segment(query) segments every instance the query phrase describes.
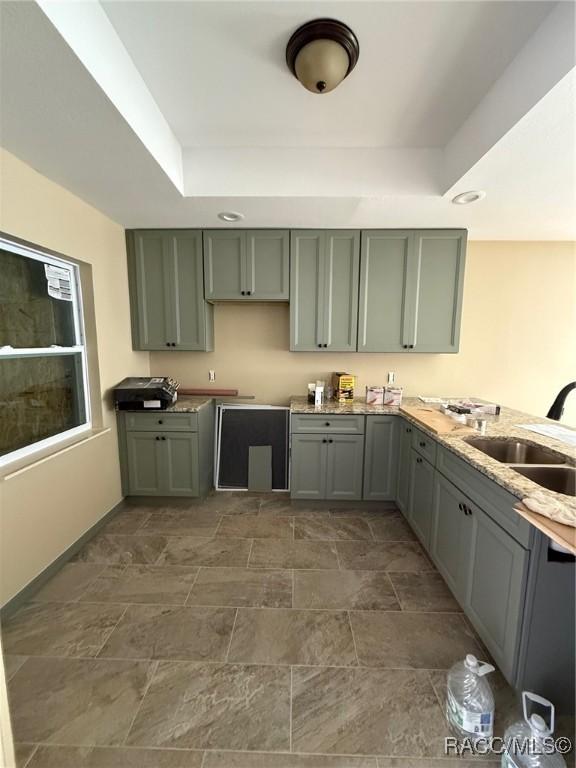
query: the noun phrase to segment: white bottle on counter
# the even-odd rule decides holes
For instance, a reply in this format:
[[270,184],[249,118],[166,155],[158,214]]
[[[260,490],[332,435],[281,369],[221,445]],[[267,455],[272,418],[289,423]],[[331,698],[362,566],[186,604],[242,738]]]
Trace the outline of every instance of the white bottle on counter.
[[493,735],[494,711],[494,698],[490,685],[484,676],[495,670],[493,666],[487,663],[478,662],[475,656],[470,654],[462,661],[457,663],[449,670],[447,678],[447,689],[446,712],[447,718],[456,735],[461,739],[467,738],[473,741],[480,739],[490,739]]

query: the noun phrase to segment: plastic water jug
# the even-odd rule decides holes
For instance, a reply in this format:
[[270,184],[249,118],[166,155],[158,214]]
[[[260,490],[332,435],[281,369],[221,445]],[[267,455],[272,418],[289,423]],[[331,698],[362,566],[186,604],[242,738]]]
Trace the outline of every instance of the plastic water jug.
[[490,739],[493,735],[494,711],[494,697],[490,686],[485,676],[494,670],[493,666],[487,663],[478,661],[475,656],[468,654],[464,661],[458,662],[449,670],[447,680],[447,691],[446,712],[447,718],[456,735],[461,739],[470,739],[473,743],[480,739]]
[[[554,726],[554,705],[549,701],[535,694],[526,691],[522,693],[524,719],[513,724],[505,731],[504,740],[507,749],[502,755],[501,768],[566,768],[566,762],[559,752],[554,751],[554,741],[552,737]],[[539,704],[550,711],[550,725],[548,726],[543,718],[537,714],[528,715],[528,706],[531,701]]]

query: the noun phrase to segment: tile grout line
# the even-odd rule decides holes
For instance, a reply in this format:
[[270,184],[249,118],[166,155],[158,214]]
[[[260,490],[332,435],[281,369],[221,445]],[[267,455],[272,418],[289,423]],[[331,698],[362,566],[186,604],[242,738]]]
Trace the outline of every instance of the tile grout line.
[[388,580],[390,583],[395,596],[402,612],[406,611],[400,598],[389,572],[385,572],[386,577],[387,576]]
[[291,575],[292,596],[291,603],[291,608],[294,609],[295,607],[294,603],[295,601],[295,572],[292,568]]
[[152,666],[150,677],[146,686],[140,702],[126,732],[126,734],[122,742],[122,746],[125,746],[127,740],[139,714],[143,705],[145,699],[156,675],[161,662],[160,660],[147,660]]
[[289,729],[289,750],[291,754],[293,750],[293,668],[291,664],[290,669],[290,706]]
[[224,663],[229,663],[228,661],[231,648],[237,620],[239,609],[240,608],[236,608],[233,624],[227,651],[225,656]]
[[[114,626],[108,633],[102,643],[98,648],[97,652],[93,658],[102,658],[98,656],[102,651],[114,632],[124,617],[130,606],[126,604],[122,612]],[[84,602],[83,605],[87,605]]]
[[198,568],[187,594],[185,599],[182,605],[186,607],[188,606],[188,601],[190,597],[192,590],[196,583],[199,577],[202,566],[198,566]]
[[[24,763],[23,762],[22,768],[26,768],[26,766],[30,765],[31,761],[35,754],[38,750],[40,745],[39,744],[35,744],[34,748]],[[15,741],[14,746],[17,745]]]
[[253,537],[250,541],[250,546],[246,563],[246,567],[247,569],[251,567],[250,565],[250,561],[252,554],[252,553],[254,546],[255,540]]
[[350,610],[346,611],[349,624],[354,647],[355,655],[358,669],[363,665],[360,664],[354,632],[352,625],[351,619]]

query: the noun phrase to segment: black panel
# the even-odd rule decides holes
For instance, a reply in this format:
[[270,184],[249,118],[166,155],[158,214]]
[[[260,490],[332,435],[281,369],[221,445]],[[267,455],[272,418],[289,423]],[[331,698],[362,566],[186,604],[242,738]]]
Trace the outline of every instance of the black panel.
[[218,474],[218,487],[241,488],[248,488],[248,464],[249,446],[272,445],[272,488],[276,490],[285,490],[288,486],[288,425],[289,411],[282,409],[231,409],[222,410],[222,417],[220,452],[220,462]]

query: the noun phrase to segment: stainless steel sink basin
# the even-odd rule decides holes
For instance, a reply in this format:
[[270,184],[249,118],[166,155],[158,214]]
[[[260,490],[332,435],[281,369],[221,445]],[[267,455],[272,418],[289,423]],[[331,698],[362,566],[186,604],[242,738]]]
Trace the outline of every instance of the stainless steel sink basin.
[[561,454],[547,448],[519,440],[513,441],[502,438],[493,438],[471,437],[465,440],[470,445],[502,463],[511,464],[566,464],[566,458]]
[[567,466],[542,467],[530,466],[524,466],[522,467],[514,467],[514,470],[530,480],[547,489],[571,496],[576,496],[576,468]]

